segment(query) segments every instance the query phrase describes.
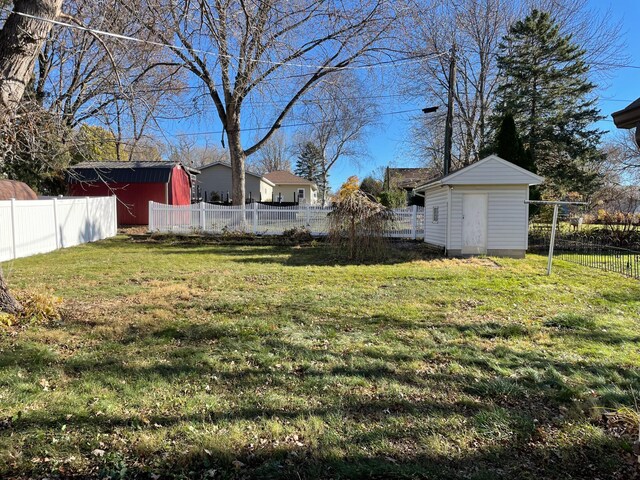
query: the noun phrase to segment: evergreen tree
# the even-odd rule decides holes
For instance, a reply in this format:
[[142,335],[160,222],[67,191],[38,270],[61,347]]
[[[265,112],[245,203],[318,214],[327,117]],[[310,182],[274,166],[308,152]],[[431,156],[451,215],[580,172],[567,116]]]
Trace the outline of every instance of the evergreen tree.
[[502,78],[498,90],[498,103],[494,123],[498,122],[507,112],[511,112],[536,171],[546,177],[549,186],[557,194],[575,190],[588,193],[597,187],[596,165],[603,160],[597,148],[604,132],[593,127],[593,123],[602,118],[592,96],[595,86],[587,78],[589,68],[585,61],[585,50],[574,43],[571,36],[560,35],[559,27],[547,13],[533,10],[527,18],[512,25],[500,45],[498,60]]
[[323,161],[323,152],[316,144],[310,141],[306,141],[300,148],[294,173],[299,176],[311,181],[317,184],[320,191],[327,187],[323,181],[322,169]]
[[493,150],[498,156],[530,171],[535,171],[535,167],[529,154],[524,147],[522,140],[518,132],[513,115],[508,111],[500,121],[500,125],[494,141]]

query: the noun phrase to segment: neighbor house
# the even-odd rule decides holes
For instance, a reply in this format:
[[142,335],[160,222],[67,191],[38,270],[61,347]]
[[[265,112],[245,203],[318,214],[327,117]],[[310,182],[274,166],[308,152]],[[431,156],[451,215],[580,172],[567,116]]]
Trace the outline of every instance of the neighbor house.
[[415,193],[424,195],[425,215],[425,242],[444,248],[448,256],[485,254],[499,256],[523,257],[528,247],[528,238],[529,186],[543,183],[543,178],[495,155],[493,155],[441,178],[435,179],[414,189]]
[[118,200],[118,225],[148,225],[149,201],[173,205],[190,205],[192,200],[192,187],[197,170],[170,161],[143,161],[127,162],[110,161],[106,162],[83,162],[69,168],[67,172],[68,194],[75,196],[108,196],[115,195]]
[[265,173],[264,178],[270,181],[275,185],[273,189],[273,202],[296,202],[301,204],[316,205],[318,202],[318,188],[316,183],[296,175],[288,171],[281,170]]
[[[230,164],[218,161],[199,167],[200,173],[197,180],[200,190],[202,198],[206,201],[226,201],[231,199],[232,195],[232,173]],[[271,181],[263,177],[257,173],[245,170],[245,191],[246,201],[271,201],[274,185]]]
[[383,186],[384,190],[389,190],[392,188],[398,188],[406,192],[408,204],[414,203],[414,189],[417,187],[426,183],[437,175],[434,169],[428,168],[397,168],[387,167],[385,171],[384,182]]

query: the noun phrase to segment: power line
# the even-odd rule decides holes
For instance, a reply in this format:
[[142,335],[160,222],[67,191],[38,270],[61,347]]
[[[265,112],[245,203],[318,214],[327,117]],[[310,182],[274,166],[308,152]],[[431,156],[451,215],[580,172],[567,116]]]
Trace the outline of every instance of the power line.
[[[304,126],[317,125],[327,123],[323,121],[312,121],[310,122],[301,122],[281,125],[277,128],[286,128]],[[220,131],[198,132],[176,133],[175,136],[188,136],[211,135],[218,135],[224,133],[221,129]],[[420,108],[413,109],[408,109],[404,110],[380,113],[376,116],[382,116],[395,115],[420,111],[423,110]],[[250,127],[241,129],[242,132],[269,130],[273,127],[270,126],[268,127]],[[348,117],[344,120],[350,119],[361,118],[359,117]]]
[[[224,130],[220,130],[216,131],[192,132],[178,133],[174,133],[173,136],[178,137],[201,136],[218,135],[224,134]],[[326,123],[325,121],[311,121],[307,122],[300,122],[280,125],[277,129],[305,126],[318,125]],[[416,108],[414,109],[410,109],[388,112],[377,114],[377,116],[384,116],[397,115],[407,113],[412,113],[422,111],[422,108]],[[123,137],[120,139],[102,139],[99,141],[118,143],[124,143],[131,140],[137,140],[134,138]],[[270,126],[268,127],[252,127],[242,128],[239,132],[245,132],[269,130],[273,127]],[[359,118],[363,117],[347,117],[343,120],[349,120]]]
[[196,53],[231,59],[240,61],[261,63],[273,66],[284,66],[306,68],[317,70],[358,70],[376,67],[394,66],[400,64],[414,62],[430,57],[435,58],[444,54],[426,55],[421,55],[397,59],[388,60],[366,65],[347,65],[342,67],[310,64],[272,61],[257,59],[252,59],[195,48],[188,48],[184,46],[142,39],[130,36],[92,28],[84,26],[72,24],[12,10],[5,7],[0,7],[0,9],[20,16],[45,22],[55,25],[78,30],[102,36],[165,48],[172,50],[184,51],[191,54]]

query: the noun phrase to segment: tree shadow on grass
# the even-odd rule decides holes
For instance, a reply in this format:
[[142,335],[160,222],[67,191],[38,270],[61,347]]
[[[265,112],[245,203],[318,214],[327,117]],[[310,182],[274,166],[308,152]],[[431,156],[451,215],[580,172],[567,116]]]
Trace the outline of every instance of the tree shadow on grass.
[[[154,413],[154,408],[138,411],[133,402],[126,413],[98,413],[88,407],[72,410],[63,407],[30,409],[0,433],[23,443],[27,459],[36,456],[29,443],[38,436],[56,436],[63,430],[84,432],[82,451],[89,469],[60,475],[103,479],[110,472],[125,469],[125,478],[150,478],[157,473],[178,478],[202,478],[213,469],[222,478],[453,478],[633,478],[634,466],[626,462],[626,440],[599,434],[577,436],[564,442],[562,430],[579,421],[588,422],[578,410],[568,416],[562,413],[573,405],[573,399],[614,382],[626,389],[640,389],[640,373],[618,365],[592,364],[555,356],[542,350],[521,351],[503,343],[492,348],[464,343],[465,335],[504,339],[504,333],[499,325],[488,321],[485,325],[458,325],[459,335],[439,343],[434,359],[420,351],[398,357],[394,351],[372,352],[364,348],[346,353],[333,345],[310,347],[275,333],[228,337],[228,331],[187,324],[174,331],[164,324],[143,333],[147,343],[125,343],[116,350],[98,348],[74,356],[55,358],[30,345],[14,349],[15,354],[0,358],[0,369],[16,366],[31,372],[61,372],[71,395],[75,384],[82,390],[84,380],[99,392],[128,388],[144,389],[155,380],[172,389],[217,378],[211,405],[187,412]],[[254,438],[230,441],[223,448],[207,441],[210,436],[224,438],[229,429],[250,423],[258,428],[266,421],[277,421],[283,425],[320,420],[323,431],[317,438],[281,439],[280,445],[262,445]],[[161,429],[173,432],[159,451],[146,456],[120,444],[111,445],[103,457],[90,454],[98,445],[96,438],[124,431],[136,435]],[[52,465],[24,462],[17,467],[7,463],[0,465],[0,476],[25,478],[39,474],[59,474]],[[276,395],[287,395],[300,401],[276,404],[256,394],[265,389]],[[623,391],[616,397],[599,397],[600,405],[630,404],[632,398]],[[200,436],[183,436],[187,424],[204,431]],[[424,359],[430,369],[417,371],[411,364]],[[168,348],[160,360],[152,353],[159,344]],[[378,326],[369,323],[362,327],[373,334]],[[447,437],[450,428],[457,428],[459,437]],[[344,389],[354,381],[364,389]],[[131,362],[135,358],[147,360],[143,366]],[[251,355],[257,350],[265,354],[258,360]],[[574,385],[577,374],[584,385]]]

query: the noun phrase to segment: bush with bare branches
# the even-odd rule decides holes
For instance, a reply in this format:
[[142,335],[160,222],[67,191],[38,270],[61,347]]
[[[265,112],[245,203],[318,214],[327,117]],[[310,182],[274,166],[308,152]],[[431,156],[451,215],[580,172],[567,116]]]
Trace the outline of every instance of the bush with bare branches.
[[384,234],[393,221],[393,212],[373,199],[367,194],[359,189],[358,177],[352,176],[344,183],[335,197],[334,209],[330,216],[330,220],[328,240],[341,254],[346,254],[349,260],[361,261],[366,260],[378,260],[384,257],[387,252],[388,242]]

